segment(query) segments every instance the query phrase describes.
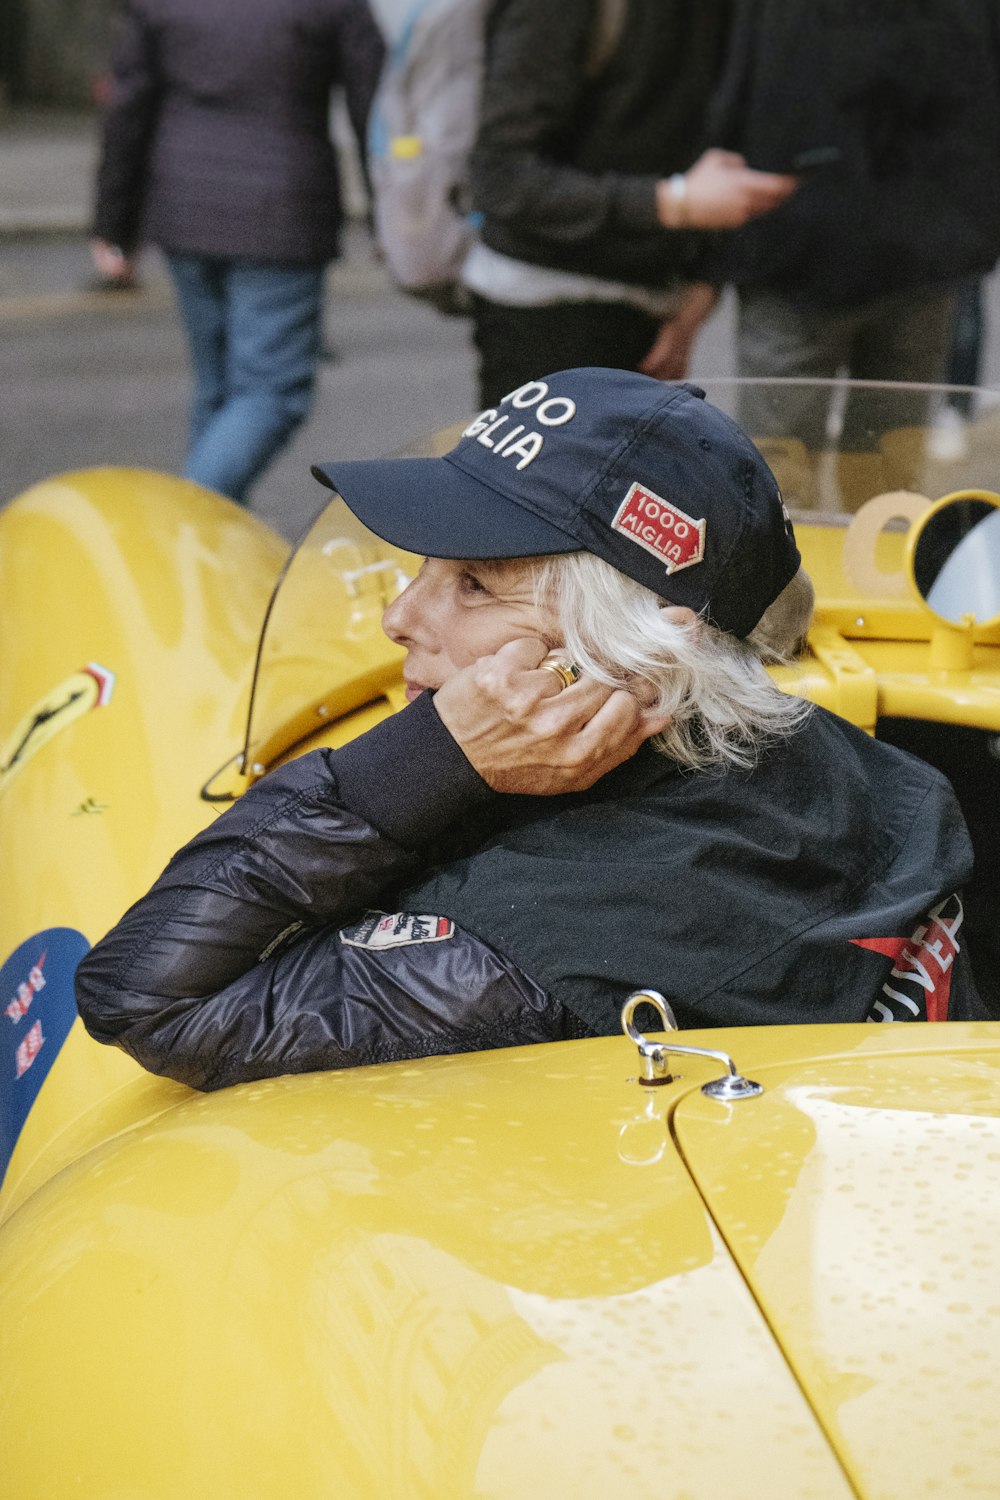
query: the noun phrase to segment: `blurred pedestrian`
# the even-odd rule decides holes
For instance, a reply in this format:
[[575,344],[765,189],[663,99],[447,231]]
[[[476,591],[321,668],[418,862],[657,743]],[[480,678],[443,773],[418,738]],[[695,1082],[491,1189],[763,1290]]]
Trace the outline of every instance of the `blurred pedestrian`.
[[367,114],[384,53],[383,39],[365,0],[126,0],[117,20],[97,188],[93,257],[98,274],[106,279],[131,277],[138,246],[147,239],[165,252],[187,333],[196,381],[185,475],[239,501],[308,413],[320,354],[324,266],[338,254],[343,208],[336,156],[329,132],[331,89],[342,84],[354,132],[363,151]]
[[750,171],[737,154],[712,150],[699,157],[709,98],[719,75],[728,33],[729,3],[695,6],[676,0],[566,0],[554,8],[529,0],[497,0],[488,18],[480,128],[472,162],[473,203],[481,221],[480,238],[467,259],[463,279],[472,296],[482,404],[490,405],[543,369],[593,365],[638,370],[662,378],[681,378],[697,328],[714,301],[714,290],[696,279],[707,237],[695,231],[730,229],[782,202],[796,187],[793,176]]
[[[947,384],[971,387],[978,385],[981,375],[983,342],[985,331],[985,302],[982,278],[971,277],[959,288],[956,300],[949,352],[944,378]],[[948,403],[965,419],[973,413],[971,392],[955,392]]]
[[[897,0],[829,0],[804,8],[793,0],[737,0],[732,44],[714,112],[712,140],[773,171],[795,171],[803,185],[773,216],[748,225],[733,236],[717,274],[737,283],[739,300],[737,352],[739,374],[758,377],[836,377],[895,382],[937,382],[945,377],[958,294],[968,278],[989,271],[1000,253],[1000,10],[994,0],[924,0],[912,7]],[[927,402],[913,393],[886,390],[847,403],[840,440],[841,498],[848,509],[883,486],[908,482],[905,474],[886,470],[880,440],[890,428],[919,428],[927,421]],[[793,430],[812,453],[825,446],[829,413],[825,392],[793,397],[786,389],[773,412],[762,398],[743,403],[740,416],[757,438]]]

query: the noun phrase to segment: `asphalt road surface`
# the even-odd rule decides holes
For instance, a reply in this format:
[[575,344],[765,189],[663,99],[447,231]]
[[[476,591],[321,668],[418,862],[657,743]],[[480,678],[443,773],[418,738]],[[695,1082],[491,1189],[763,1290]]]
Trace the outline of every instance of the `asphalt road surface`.
[[[190,387],[185,344],[161,263],[150,252],[143,265],[143,289],[138,295],[87,291],[90,269],[83,240],[34,238],[0,244],[0,504],[41,479],[74,469],[109,464],[177,471],[183,459]],[[329,271],[327,291],[325,357],[311,417],[256,487],[250,507],[290,538],[296,536],[321,504],[324,494],[308,472],[318,458],[364,458],[385,455],[429,429],[457,420],[474,410],[474,361],[466,322],[442,317],[432,309],[395,291],[370,253],[363,229],[351,230],[347,257]]]

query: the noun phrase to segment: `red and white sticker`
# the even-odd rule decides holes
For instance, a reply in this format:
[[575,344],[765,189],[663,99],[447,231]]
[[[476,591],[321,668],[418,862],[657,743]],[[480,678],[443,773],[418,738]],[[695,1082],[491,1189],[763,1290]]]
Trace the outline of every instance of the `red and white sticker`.
[[5,1007],[4,1013],[15,1026],[30,1008],[35,995],[46,985],[43,970],[46,954],[44,949],[36,963],[30,970],[26,980],[18,984],[15,996]]
[[704,557],[706,524],[704,519],[696,520],[668,501],[636,482],[632,484],[611,523],[612,528],[645,549],[661,561],[669,574],[701,562]]
[[16,1078],[20,1078],[30,1068],[38,1054],[44,1042],[41,1022],[36,1020],[17,1048],[15,1055]]
[[422,944],[450,939],[454,934],[454,923],[448,918],[434,915],[403,913],[388,914],[370,911],[361,923],[340,932],[340,941],[346,945],[380,950],[416,944]]

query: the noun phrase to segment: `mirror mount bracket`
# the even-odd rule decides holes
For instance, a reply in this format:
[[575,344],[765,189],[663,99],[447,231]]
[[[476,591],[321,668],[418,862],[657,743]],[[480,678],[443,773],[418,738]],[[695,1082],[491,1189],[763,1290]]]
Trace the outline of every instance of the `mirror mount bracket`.
[[946,672],[968,672],[973,664],[975,621],[973,614],[966,614],[959,623],[951,623],[939,618],[933,628],[930,641],[929,666],[931,671]]

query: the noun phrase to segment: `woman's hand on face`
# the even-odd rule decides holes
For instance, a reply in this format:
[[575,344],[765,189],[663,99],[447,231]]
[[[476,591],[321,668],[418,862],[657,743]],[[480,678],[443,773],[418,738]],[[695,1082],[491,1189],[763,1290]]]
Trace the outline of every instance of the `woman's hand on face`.
[[628,691],[612,689],[585,677],[563,689],[552,671],[538,670],[549,649],[540,639],[518,639],[451,675],[434,696],[437,714],[480,776],[495,790],[506,793],[549,795],[585,790],[613,768],[632,756],[644,741],[667,726],[668,716],[648,713]]

